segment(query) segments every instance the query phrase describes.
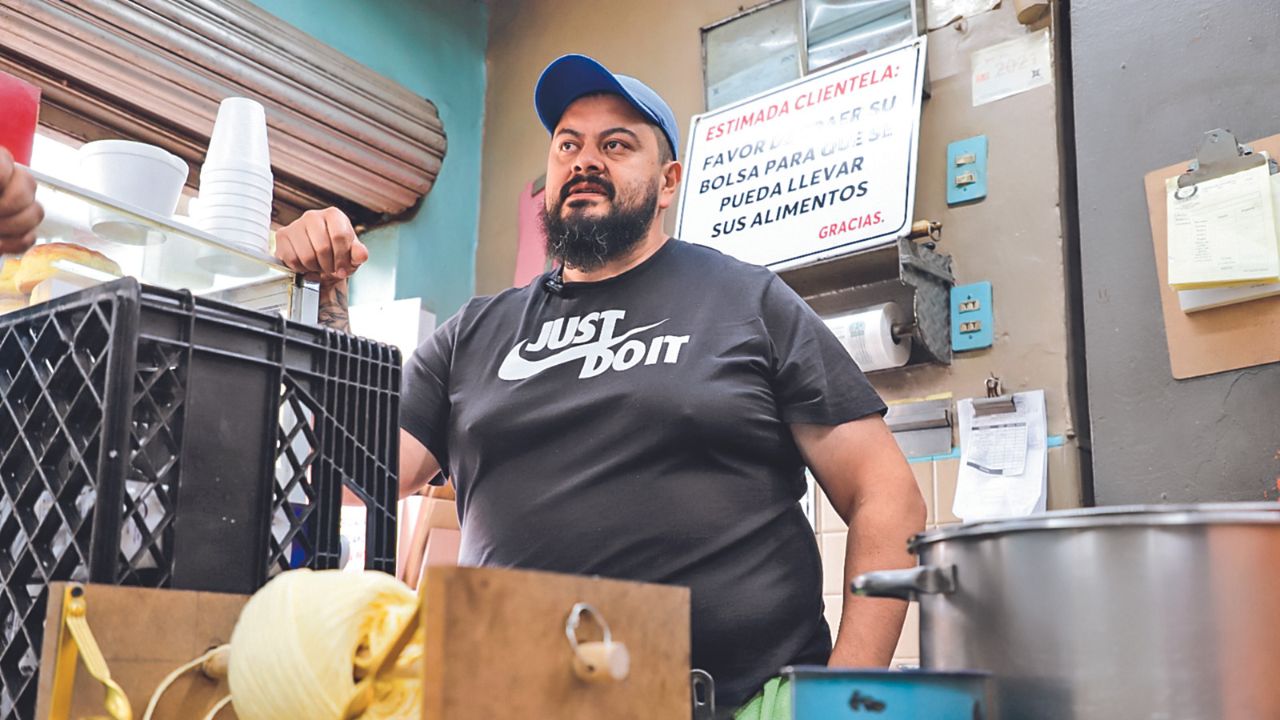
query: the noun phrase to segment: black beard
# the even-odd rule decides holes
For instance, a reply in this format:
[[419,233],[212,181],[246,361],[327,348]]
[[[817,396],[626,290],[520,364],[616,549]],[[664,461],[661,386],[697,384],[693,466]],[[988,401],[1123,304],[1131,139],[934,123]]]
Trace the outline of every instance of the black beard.
[[565,219],[562,214],[565,199],[573,187],[582,183],[576,177],[561,189],[561,197],[551,209],[543,208],[540,214],[541,222],[546,235],[547,254],[567,266],[587,272],[597,270],[614,260],[624,256],[644,238],[653,222],[658,200],[657,188],[651,186],[647,194],[637,202],[624,205],[616,203],[617,194],[607,181],[592,179],[592,183],[602,186],[614,204],[606,215],[598,218],[588,218],[575,212]]

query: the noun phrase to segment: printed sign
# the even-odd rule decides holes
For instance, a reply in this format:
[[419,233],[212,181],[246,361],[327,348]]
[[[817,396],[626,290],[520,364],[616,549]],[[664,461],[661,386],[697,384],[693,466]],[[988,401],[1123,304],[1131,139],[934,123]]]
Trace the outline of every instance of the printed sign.
[[1050,83],[1052,79],[1051,53],[1052,49],[1048,30],[1044,30],[976,51],[972,54],[972,85],[973,103],[975,107],[1009,97]]
[[748,262],[783,269],[892,241],[909,230],[914,197],[915,172],[926,41],[922,38],[836,66],[741,102],[695,117],[691,123],[676,236],[687,241],[708,245]]

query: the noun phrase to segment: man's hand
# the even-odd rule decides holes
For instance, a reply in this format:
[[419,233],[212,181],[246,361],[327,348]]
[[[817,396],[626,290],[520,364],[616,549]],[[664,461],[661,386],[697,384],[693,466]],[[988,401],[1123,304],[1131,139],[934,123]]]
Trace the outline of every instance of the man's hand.
[[370,257],[367,248],[359,241],[347,216],[338,209],[331,207],[323,210],[311,210],[276,233],[275,255],[291,270],[303,274],[305,279],[320,282],[318,320],[320,324],[350,333],[348,310],[348,292],[347,279]]
[[321,282],[322,287],[336,285],[351,276],[370,257],[367,248],[359,241],[347,216],[336,208],[331,207],[323,210],[311,210],[276,233],[275,255],[294,272],[303,274],[306,280]]
[[36,239],[36,228],[44,218],[44,210],[35,198],[36,184],[31,175],[24,169],[18,166],[7,149],[0,147],[0,254],[20,254],[32,246]]

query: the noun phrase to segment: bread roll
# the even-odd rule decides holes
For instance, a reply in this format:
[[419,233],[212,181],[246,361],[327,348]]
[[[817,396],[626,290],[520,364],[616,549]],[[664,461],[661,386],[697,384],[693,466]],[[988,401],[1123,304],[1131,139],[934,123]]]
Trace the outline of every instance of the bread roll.
[[15,281],[20,262],[19,258],[4,258],[2,267],[0,265],[0,296],[20,294]]
[[19,292],[29,294],[39,283],[55,274],[54,262],[61,259],[118,276],[122,275],[120,266],[105,255],[81,246],[68,243],[48,243],[33,247],[23,256],[15,274],[14,281]]
[[0,294],[0,316],[16,310],[23,309],[28,306],[26,296],[20,295],[12,295]]

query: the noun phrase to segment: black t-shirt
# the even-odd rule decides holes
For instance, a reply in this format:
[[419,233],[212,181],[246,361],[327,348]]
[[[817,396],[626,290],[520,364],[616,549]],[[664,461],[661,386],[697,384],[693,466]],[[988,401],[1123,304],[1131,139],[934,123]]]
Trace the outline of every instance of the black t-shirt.
[[785,664],[825,664],[832,649],[821,596],[821,563],[813,533],[798,503],[806,488],[803,464],[787,423],[839,424],[883,411],[885,406],[847,353],[813,311],[771,271],[674,238],[640,265],[616,277],[594,283],[567,283],[559,295],[547,291],[543,278],[523,288],[472,300],[417,350],[406,367],[400,423],[432,452],[456,486],[462,533],[460,561],[466,565],[517,567],[688,586],[692,592],[693,665],[714,675],[719,707],[732,708],[747,700]]

